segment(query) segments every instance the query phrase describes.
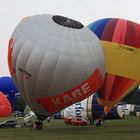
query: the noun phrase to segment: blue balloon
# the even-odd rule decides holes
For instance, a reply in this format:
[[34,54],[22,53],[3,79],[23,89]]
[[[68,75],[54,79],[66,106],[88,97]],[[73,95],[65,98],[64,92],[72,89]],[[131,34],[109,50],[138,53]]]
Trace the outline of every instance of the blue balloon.
[[8,76],[4,77],[0,77],[0,91],[1,91],[6,95],[8,99],[11,104],[12,106],[18,98],[20,94],[17,89],[15,84],[12,78],[13,77],[9,77]]

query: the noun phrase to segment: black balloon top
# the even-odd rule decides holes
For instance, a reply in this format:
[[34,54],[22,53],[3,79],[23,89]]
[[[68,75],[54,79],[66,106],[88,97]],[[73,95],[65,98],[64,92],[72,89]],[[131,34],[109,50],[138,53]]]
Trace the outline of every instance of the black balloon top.
[[71,19],[70,19],[66,17],[56,15],[52,17],[53,21],[58,24],[64,26],[71,28],[74,28],[79,29],[83,28],[83,25],[79,22],[75,20]]

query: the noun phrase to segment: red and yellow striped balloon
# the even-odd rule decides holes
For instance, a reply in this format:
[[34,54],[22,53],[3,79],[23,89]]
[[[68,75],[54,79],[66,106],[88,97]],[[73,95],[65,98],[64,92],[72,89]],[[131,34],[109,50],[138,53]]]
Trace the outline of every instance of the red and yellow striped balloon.
[[103,85],[98,94],[99,97],[98,100],[100,104],[105,106],[105,111],[107,114],[112,107],[112,106],[119,101],[125,96],[128,94],[139,84],[140,80],[140,25],[134,22],[128,20],[115,18],[106,18],[94,22],[92,23],[88,26],[100,39],[104,48],[106,60],[106,77]]

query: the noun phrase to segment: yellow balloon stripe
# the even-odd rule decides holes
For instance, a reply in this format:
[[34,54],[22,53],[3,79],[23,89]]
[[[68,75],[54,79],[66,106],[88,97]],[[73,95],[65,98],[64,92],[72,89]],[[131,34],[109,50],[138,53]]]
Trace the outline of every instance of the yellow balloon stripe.
[[92,95],[88,97],[87,100],[87,115],[89,119],[90,119],[94,118],[92,116],[92,105],[93,95]]
[[140,83],[140,49],[125,45],[117,43],[106,41],[102,41],[102,44],[104,48],[106,57],[106,69],[107,73],[113,74],[129,78],[135,80],[139,81]]

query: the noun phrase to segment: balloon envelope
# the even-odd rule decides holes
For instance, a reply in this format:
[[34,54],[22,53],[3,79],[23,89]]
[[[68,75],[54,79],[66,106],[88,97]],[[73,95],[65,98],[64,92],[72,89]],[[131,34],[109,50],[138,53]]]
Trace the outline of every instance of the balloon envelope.
[[140,66],[140,35],[140,25],[134,22],[123,19],[113,18],[106,18],[104,19],[98,20],[92,23],[88,26],[99,38],[101,41],[105,51],[106,63],[106,74],[105,78],[104,83],[101,89],[99,90],[98,95],[100,104],[105,105],[103,106],[109,105],[106,112],[108,112],[112,106],[120,100],[131,91],[139,84],[140,80],[140,70],[139,72]]
[[12,76],[13,76],[19,90],[23,96],[26,102],[36,114],[41,115],[48,116],[53,113],[87,97],[100,88],[103,81],[105,71],[104,64],[104,53],[99,40],[94,33],[91,32],[87,27],[83,26],[80,22],[67,18],[61,16],[45,15],[38,15],[24,19],[16,28],[9,42],[8,57],[9,68]]
[[2,77],[0,77],[0,91],[4,93],[7,97],[12,106],[13,106],[13,105],[18,98],[19,97],[19,93],[13,80],[12,77],[6,76]]
[[11,104],[10,105],[9,101],[5,95],[1,92],[0,93],[0,117],[5,117],[10,115],[12,111]]

